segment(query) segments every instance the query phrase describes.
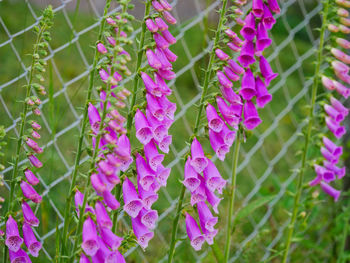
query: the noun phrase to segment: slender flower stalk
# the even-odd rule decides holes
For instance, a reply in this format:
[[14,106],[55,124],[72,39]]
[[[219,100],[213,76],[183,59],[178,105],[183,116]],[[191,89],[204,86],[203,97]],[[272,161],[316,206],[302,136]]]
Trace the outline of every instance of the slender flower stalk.
[[[36,185],[40,182],[31,169],[40,168],[44,166],[36,155],[42,153],[43,150],[34,139],[40,139],[39,133],[35,132],[33,137],[33,132],[40,129],[40,125],[32,120],[28,120],[29,111],[32,110],[33,115],[39,116],[41,113],[38,107],[41,103],[40,99],[32,94],[35,89],[41,96],[46,94],[45,88],[40,84],[35,82],[42,82],[45,80],[41,73],[46,72],[44,67],[47,63],[40,57],[48,55],[46,49],[51,38],[48,30],[53,26],[53,12],[52,7],[48,6],[43,13],[43,17],[39,22],[38,26],[34,26],[34,31],[37,37],[33,50],[32,58],[32,62],[29,75],[29,80],[26,86],[26,96],[24,102],[24,107],[21,116],[20,133],[17,142],[16,155],[10,182],[10,191],[8,201],[6,217],[7,217],[6,228],[6,239],[3,256],[3,262],[7,262],[9,256],[12,262],[14,259],[14,254],[19,253],[30,261],[29,257],[26,252],[19,248],[24,240],[20,237],[16,220],[17,211],[15,211],[16,207],[16,203],[14,197],[16,190],[17,182],[20,182],[20,186],[24,199],[22,205],[25,203],[25,199],[30,200],[35,203],[40,203],[43,199],[36,191],[32,185]],[[29,225],[29,223],[23,232],[25,243],[33,257],[37,257],[41,247],[41,243],[37,241],[30,226],[38,226],[39,220],[35,224]],[[21,150],[25,150],[25,144],[28,148],[27,157],[33,168],[23,167],[22,169],[26,178],[19,176],[19,160]],[[29,205],[27,207],[27,214],[23,213],[23,217],[30,213],[31,217],[36,218]],[[26,136],[26,128],[29,122],[31,125],[30,134]]]
[[[145,21],[142,25],[140,38],[137,55],[136,68],[135,70],[136,74],[133,85],[132,96],[129,108],[129,113],[128,113],[126,129],[128,138],[131,131],[132,122],[134,114],[135,116],[134,108],[136,101],[137,94],[139,83],[140,78],[139,74],[141,67],[143,55],[145,51],[144,46],[145,40],[145,36],[147,28]],[[147,0],[145,6],[144,20],[145,18],[146,20],[150,13],[152,0]]]
[[228,262],[229,257],[229,253],[231,241],[232,225],[232,219],[234,206],[235,198],[236,186],[236,182],[238,163],[239,150],[241,141],[240,134],[239,132],[237,135],[233,156],[232,176],[231,179],[230,200],[228,212],[227,226],[226,233],[226,239],[224,251],[224,262]]
[[[85,133],[86,125],[88,121],[88,110],[89,104],[91,100],[94,83],[95,76],[96,72],[96,68],[100,54],[96,46],[92,68],[89,77],[89,82],[83,115],[77,149],[75,158],[74,167],[71,177],[71,182],[70,186],[66,204],[65,203],[64,224],[63,229],[61,235],[59,262],[62,262],[62,256],[66,253],[67,249],[66,247],[67,237],[70,219],[71,209],[71,205],[74,194],[74,188],[76,185],[76,181],[78,173],[80,161],[83,150],[83,142],[85,137]],[[105,20],[106,15],[107,17],[108,10],[110,6],[111,0],[106,0],[104,11],[103,18],[101,22],[99,30],[98,40],[99,42],[102,38],[106,21]]]
[[[213,71],[213,68],[212,68],[215,56],[215,52],[217,45],[219,42],[225,17],[227,2],[227,0],[223,0],[222,7],[220,13],[220,17],[215,36],[213,47],[211,51],[208,66],[205,73],[203,86],[203,90],[201,96],[200,103],[198,111],[194,128],[194,135],[197,135],[200,125],[200,121],[202,113],[204,106],[205,97],[206,97],[209,86],[209,82]],[[168,263],[172,262],[174,257],[176,241],[177,237],[177,232],[182,206],[186,188],[185,185],[182,185],[179,198],[178,200],[175,218],[173,222],[172,236],[169,250],[168,255]]]
[[329,0],[326,0],[324,3],[322,25],[320,33],[320,40],[319,47],[317,53],[317,57],[312,88],[311,106],[308,118],[307,116],[308,123],[303,150],[301,165],[298,175],[297,180],[297,186],[296,193],[294,199],[293,210],[292,214],[291,221],[288,227],[286,245],[283,256],[282,262],[286,263],[288,259],[289,251],[291,244],[297,217],[300,204],[299,204],[303,188],[304,174],[306,167],[307,155],[309,147],[312,129],[313,128],[315,107],[316,103],[317,91],[319,83],[320,69],[323,59],[323,53],[325,38],[325,34],[327,26],[327,22],[329,9]]

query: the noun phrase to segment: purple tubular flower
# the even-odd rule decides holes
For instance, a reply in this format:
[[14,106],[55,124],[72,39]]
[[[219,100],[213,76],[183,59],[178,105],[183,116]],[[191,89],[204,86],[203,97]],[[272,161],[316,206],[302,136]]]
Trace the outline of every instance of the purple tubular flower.
[[243,67],[247,67],[251,64],[252,64],[256,61],[254,57],[254,43],[251,41],[245,41],[242,47],[240,55],[237,59]]
[[270,10],[268,6],[264,4],[263,9],[264,7],[264,15],[262,21],[266,29],[270,30],[276,22],[275,18],[273,16],[270,11]]
[[158,2],[160,2],[164,9],[164,10],[171,11],[172,10],[172,6],[165,0],[161,0]]
[[36,139],[40,139],[41,137],[39,133],[37,131],[33,130],[31,134],[32,137]]
[[154,137],[155,140],[159,142],[160,141],[162,141],[164,137],[168,135],[168,127],[165,120],[162,122],[155,118],[147,108],[146,110],[146,116],[149,123],[151,127]]
[[42,197],[37,193],[33,187],[26,182],[24,181],[23,180],[20,184],[21,189],[24,196],[29,199],[35,203],[40,203],[42,201]]
[[333,84],[336,91],[345,98],[347,99],[350,95],[350,89],[344,86],[344,85],[337,81],[333,80]]
[[111,229],[113,225],[112,221],[111,220],[105,207],[101,201],[97,201],[95,205],[96,220],[98,224],[101,228],[107,228]]
[[92,186],[93,186],[94,190],[98,193],[104,193],[102,192],[106,191],[106,186],[100,178],[98,174],[94,173],[93,173],[90,178]]
[[255,81],[254,76],[250,68],[248,68],[242,78],[241,89],[239,90],[239,94],[241,95],[243,99],[247,100],[251,100],[256,94],[255,85]]
[[226,29],[225,32],[225,33],[228,37],[232,39],[238,36],[237,35],[237,34],[230,29]]
[[146,191],[149,190],[149,189],[151,185],[154,181],[155,177],[154,173],[145,161],[143,157],[139,154],[137,154],[136,159],[136,166],[138,178],[138,182],[142,188],[146,190]]
[[207,199],[208,203],[212,206],[215,213],[218,213],[218,206],[220,202],[222,199],[223,198],[218,198],[213,192],[209,191],[206,187],[205,192]]
[[226,88],[232,88],[233,84],[232,83],[225,75],[222,71],[218,70],[217,73],[217,77],[221,85]]
[[240,96],[234,92],[232,88],[226,88],[222,86],[221,85],[220,89],[223,96],[229,103],[234,104],[241,103],[241,101],[242,101]]
[[86,256],[84,255],[86,254],[81,253],[79,261],[79,263],[91,263],[89,258]]
[[323,139],[323,142],[325,146],[329,152],[336,156],[340,156],[342,154],[343,150],[341,146],[338,146],[329,139],[328,138],[324,136],[322,139]]
[[131,219],[133,231],[137,239],[138,244],[144,249],[147,248],[149,241],[153,238],[154,234],[154,233],[148,230],[146,226],[142,224],[141,219],[140,217],[136,217]]
[[315,170],[316,174],[322,178],[322,180],[323,180],[328,183],[329,182],[333,181],[336,178],[333,171],[329,170],[326,168],[322,166],[318,165],[314,165]]
[[347,64],[350,64],[350,56],[345,53],[344,52],[340,50],[335,48],[331,48],[331,52],[335,58],[336,57],[339,60]]
[[270,65],[266,59],[262,56],[260,58],[259,64],[260,70],[262,75],[265,80],[266,85],[268,86],[272,80],[278,76],[278,74],[273,72]]
[[6,223],[6,237],[5,244],[8,248],[11,251],[16,252],[20,249],[22,242],[23,244],[23,239],[21,238],[19,234],[17,222],[15,221],[11,215],[10,215]]
[[146,55],[148,62],[148,64],[153,68],[155,69],[159,69],[163,66],[162,65],[155,53],[154,54],[153,50],[149,49],[146,51]]
[[333,80],[323,75],[322,74],[321,80],[324,87],[329,90],[334,90],[335,88],[333,81]]
[[228,63],[233,72],[238,74],[239,75],[243,74],[245,72],[243,68],[236,62],[234,60],[230,59],[229,61],[228,59]]
[[216,100],[216,102],[220,111],[221,114],[226,122],[231,126],[237,126],[240,122],[241,117],[242,113],[242,105],[237,104],[235,105],[233,104],[229,106],[226,103],[221,97],[217,97]]
[[156,142],[159,148],[162,152],[167,153],[169,152],[169,146],[171,145],[172,141],[172,136],[170,135],[168,135],[164,137],[162,141],[158,142]]
[[112,44],[113,48],[116,44],[116,39],[114,37],[110,36],[106,38],[108,39],[107,40],[111,46]]
[[221,49],[217,48],[215,51],[216,56],[221,60],[223,61],[227,61],[229,59],[229,55],[228,55],[223,51]]
[[264,14],[263,5],[263,0],[253,0],[252,7],[252,11],[255,17],[261,18]]
[[176,78],[176,76],[175,72],[174,72],[170,70],[166,70],[160,69],[158,72],[158,73],[162,78],[167,80],[171,80],[175,78]]
[[190,163],[191,163],[191,165],[197,173],[201,173],[207,166],[208,164],[208,160],[205,156],[201,145],[197,139],[198,138],[194,138],[191,145],[191,155],[192,159]]
[[146,118],[142,112],[138,109],[137,110],[135,116],[135,120],[136,136],[139,141],[144,145],[145,145],[150,142],[153,137],[153,135],[151,127],[150,127]]
[[327,148],[323,147],[321,147],[321,152],[324,158],[328,161],[335,164],[339,161],[339,156],[337,156],[331,153]]
[[155,17],[155,22],[159,30],[159,31],[163,31],[168,29],[168,26],[161,17],[157,17],[156,19]]
[[193,206],[197,203],[201,201],[206,201],[206,191],[205,182],[202,176],[198,176],[200,183],[199,187],[197,187],[197,189],[192,192],[191,193],[191,201],[190,199],[191,206]]
[[164,30],[163,32],[162,30],[162,34],[165,40],[170,44],[174,44],[176,43],[176,39],[168,30]]
[[251,41],[254,39],[256,33],[255,24],[255,18],[253,14],[251,13],[249,13],[246,17],[244,21],[245,21],[245,25],[243,27],[240,32],[241,34],[246,40]]
[[324,167],[329,170],[334,172],[337,176],[337,179],[340,179],[344,177],[346,173],[346,168],[344,167],[340,168],[338,167],[334,164],[325,160],[323,162]]
[[91,129],[94,131],[95,135],[98,131],[101,120],[99,113],[95,106],[93,104],[89,103],[88,110],[88,114],[89,120],[91,127]]
[[218,221],[218,217],[214,217],[211,212],[206,203],[204,202],[198,202],[197,204],[197,208],[199,217],[200,225],[202,229],[203,233],[205,228],[208,232],[212,232],[215,230],[214,227]]
[[32,165],[37,168],[41,168],[42,167],[42,163],[41,162],[37,157],[32,154],[31,154],[27,156],[29,157],[28,158]]
[[235,141],[236,135],[236,131],[233,131],[229,129],[225,124],[222,130],[219,134],[219,135],[223,140],[226,145],[230,147],[231,147],[234,141]]
[[256,48],[258,51],[262,51],[266,48],[271,45],[272,40],[269,38],[268,33],[263,23],[259,23],[258,25],[257,34]]
[[[75,203],[76,211],[79,217],[80,210],[81,206],[82,208],[84,196],[80,191],[76,191],[74,199],[75,199]],[[93,208],[91,206],[87,205],[86,206],[85,212],[90,212],[94,214],[95,213]]]
[[35,215],[31,208],[27,202],[23,201],[21,205],[22,209],[23,217],[24,217],[24,221],[28,224],[35,227],[39,225],[40,221],[39,220]]
[[170,49],[166,48],[162,50],[164,51],[162,52],[164,52],[166,56],[169,61],[174,62],[177,60],[177,55],[173,53]]
[[90,217],[89,217],[84,221],[83,228],[82,237],[83,241],[81,246],[85,253],[89,256],[94,256],[99,248],[100,248],[100,243],[98,242],[98,238],[96,229],[96,225]]
[[329,117],[330,117],[337,122],[339,122],[343,121],[345,117],[342,113],[338,111],[334,108],[331,106],[327,104],[325,104],[324,107],[325,112],[327,113]]
[[[209,159],[208,160],[208,165],[204,171],[203,172],[204,177],[206,186],[209,191],[213,192],[221,186],[223,186],[221,184],[223,183],[223,179],[220,174],[214,163]],[[212,231],[214,230],[209,230],[209,229],[207,230]]]
[[[156,47],[155,51],[155,55],[156,55],[161,64],[161,68],[164,70],[170,70],[172,69],[172,65],[169,61],[163,50],[157,47]],[[165,84],[166,88],[167,89],[163,89],[162,87],[164,84],[161,86],[158,82],[159,82],[159,79],[157,78],[158,74],[155,74],[155,80],[156,82],[162,89],[163,91],[170,92],[170,94],[166,94],[162,93],[165,95],[169,95],[171,94],[171,90]]]
[[98,43],[97,45],[97,49],[99,53],[104,54],[106,54],[108,52],[104,45],[102,43]]
[[328,128],[334,135],[337,139],[340,139],[346,132],[346,130],[344,126],[340,126],[339,124],[329,117],[326,117],[325,120],[326,120],[326,124]]
[[204,236],[202,235],[197,223],[195,219],[187,213],[186,214],[186,231],[189,238],[191,242],[191,246],[197,251],[200,250],[205,240]]
[[157,169],[156,175],[156,179],[157,181],[160,185],[165,187],[167,184],[167,180],[170,174],[171,170],[171,168],[166,168],[162,165],[159,165]]
[[208,123],[209,128],[216,132],[220,132],[221,131],[224,124],[223,120],[221,118],[217,113],[215,108],[210,104],[208,104],[206,108],[206,111]]
[[347,74],[349,71],[349,66],[348,66],[345,64],[339,61],[335,60],[331,62],[331,64],[334,70],[340,73]]
[[350,42],[348,40],[341,38],[336,38],[336,43],[342,47],[342,48],[346,49],[350,49]]
[[147,210],[151,209],[152,205],[158,200],[158,195],[152,187],[154,183],[150,186],[149,190],[145,190],[140,184],[138,181],[138,187],[139,193],[143,203],[143,207],[147,209]]
[[158,219],[158,213],[156,210],[152,210],[142,209],[140,212],[141,223],[147,227],[149,229],[153,229],[156,227],[156,223]]
[[280,8],[278,4],[277,0],[268,0],[268,5],[269,7],[274,13],[279,14],[280,12]]
[[146,19],[145,23],[148,30],[153,33],[157,32],[159,28],[157,23],[153,23],[155,22],[151,19],[149,18],[147,19]]
[[101,238],[106,245],[112,249],[112,251],[116,251],[120,246],[123,239],[123,238],[116,235],[108,228],[104,227],[101,227],[99,233],[100,231]]
[[168,23],[172,24],[176,24],[177,22],[175,18],[169,13],[171,12],[165,11],[163,13],[163,17]]
[[246,101],[245,105],[244,106],[244,126],[249,130],[251,130],[255,128],[262,122],[255,107],[255,106],[252,101]]
[[105,190],[107,191],[104,191],[102,195],[106,204],[110,209],[115,210],[119,208],[120,206],[120,204],[113,194],[109,191]]
[[126,213],[133,218],[135,218],[143,207],[143,203],[141,199],[139,198],[134,185],[133,184],[128,178],[125,178],[124,182],[123,183],[123,192],[124,206],[123,208]]
[[149,143],[144,146],[144,153],[147,160],[148,164],[152,170],[156,172],[157,171],[157,167],[161,164],[164,159],[164,155],[158,153],[158,151],[154,141],[150,141]]
[[190,157],[188,157],[184,167],[184,179],[183,183],[186,188],[191,192],[195,191],[199,186],[200,185],[200,181],[198,178],[199,175],[198,174],[191,165],[191,161]]
[[241,47],[236,44],[232,42],[228,42],[230,43],[227,43],[227,45],[231,50],[235,52],[239,52],[241,51]]
[[[163,95],[168,96],[172,94],[172,90],[168,87],[166,83],[160,74],[156,73],[154,74],[155,80],[156,82],[159,87],[160,91],[161,91],[161,95],[156,97],[161,97]],[[157,53],[157,50],[156,51]]]
[[39,180],[30,169],[25,169],[24,173],[27,180],[31,185],[36,185],[40,182]]
[[22,228],[23,234],[24,242],[28,249],[31,255],[38,258],[39,252],[41,250],[42,246],[41,242],[37,241],[37,240],[30,225],[26,223],[24,223]]
[[164,109],[166,117],[172,121],[173,119],[174,121],[174,115],[176,111],[176,103],[173,103],[168,100],[166,96],[163,96],[159,98],[158,101],[161,107]]
[[323,191],[327,194],[334,198],[335,201],[338,201],[339,197],[340,197],[341,191],[339,191],[335,189],[328,184],[324,182],[321,182],[320,184]]
[[13,251],[9,250],[9,254],[10,262],[13,263],[31,263],[31,261],[28,255],[24,250],[20,248],[19,250],[15,251]]
[[161,90],[157,84],[152,80],[152,78],[145,73],[143,72],[141,72],[141,77],[144,83],[145,87],[147,91],[148,92],[155,96],[160,97],[162,94]]
[[163,121],[165,116],[165,113],[163,109],[159,103],[159,100],[155,97],[149,94],[146,94],[147,106],[147,108],[154,117],[160,121]]
[[269,93],[264,83],[260,78],[258,75],[255,80],[256,99],[256,103],[258,107],[263,108],[264,108],[264,106],[272,100],[272,95],[270,94]]
[[224,161],[226,155],[229,151],[230,147],[227,145],[225,143],[222,137],[217,133],[210,129],[209,132],[209,137],[210,143],[213,149],[218,157],[221,161]]
[[156,43],[157,47],[162,48],[160,49],[165,49],[169,47],[169,43],[162,35],[158,33],[154,33],[153,36],[154,40]]
[[152,4],[153,8],[159,12],[163,12],[164,10],[164,8],[161,3],[160,4],[157,0],[153,0],[155,1],[152,1]]
[[344,116],[347,116],[349,112],[349,109],[344,106],[343,105],[341,102],[333,97],[331,97],[330,102],[331,100],[331,104],[337,111],[341,112]]
[[226,66],[223,68],[225,73],[230,80],[235,81],[237,81],[241,78],[233,72],[230,67]]

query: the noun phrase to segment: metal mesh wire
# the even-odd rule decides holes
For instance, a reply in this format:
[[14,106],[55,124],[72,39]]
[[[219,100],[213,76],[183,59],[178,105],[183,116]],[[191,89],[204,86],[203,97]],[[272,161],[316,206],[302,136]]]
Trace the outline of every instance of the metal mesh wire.
[[[264,122],[244,144],[240,155],[238,173],[238,207],[244,206],[253,200],[270,192],[276,194],[268,206],[260,209],[240,225],[239,233],[235,234],[230,262],[237,262],[245,251],[254,243],[268,226],[273,226],[274,231],[258,245],[256,262],[268,259],[273,248],[280,242],[284,230],[288,224],[288,215],[279,213],[281,209],[280,200],[286,197],[286,192],[297,174],[289,171],[299,162],[294,154],[302,141],[298,139],[298,134],[306,123],[301,121],[302,107],[306,102],[311,81],[306,78],[312,74],[309,69],[314,57],[313,47],[317,42],[317,33],[313,32],[311,25],[319,23],[320,1],[286,0],[281,2],[281,14],[276,17],[277,23],[272,33],[273,43],[266,56],[280,76],[269,88],[274,97],[272,103],[260,112]],[[60,41],[49,47],[49,54],[46,59],[50,62],[54,81],[55,91],[53,96],[61,105],[56,105],[59,122],[53,131],[50,119],[50,99],[45,99],[42,104],[41,122],[44,127],[44,149],[53,154],[45,154],[46,161],[54,161],[57,167],[49,171],[44,169],[39,174],[42,187],[41,192],[44,198],[45,207],[37,207],[41,217],[47,217],[59,221],[59,227],[63,226],[63,217],[62,213],[70,175],[73,168],[74,152],[81,119],[81,108],[84,100],[88,74],[92,64],[92,51],[86,52],[83,46],[95,44],[86,42],[87,36],[92,35],[92,39],[96,39],[96,31],[101,20],[101,13],[92,0],[86,2],[95,20],[72,22],[72,11],[66,7],[73,1],[67,0],[59,0],[54,7],[54,12],[65,24],[55,25],[53,37],[61,37]],[[210,38],[203,33],[207,14],[213,14],[220,5],[220,1],[209,1],[208,6],[202,0],[187,0],[186,3],[175,1],[173,15],[182,22],[172,29],[178,41],[176,45],[182,65],[175,65],[177,77],[170,85],[174,92],[173,99],[178,106],[173,130],[177,132],[168,159],[168,166],[173,168],[168,187],[161,190],[160,201],[154,205],[159,211],[159,220],[154,239],[150,244],[150,250],[144,252],[139,248],[134,248],[127,252],[130,257],[147,262],[165,262],[170,234],[170,220],[174,216],[180,179],[183,173],[183,155],[188,149],[185,142],[192,133],[196,105],[200,98],[200,87],[203,75],[199,68],[212,45]],[[16,66],[13,75],[0,78],[0,104],[1,122],[5,123],[7,133],[13,137],[18,136],[19,114],[11,105],[22,99],[20,95],[11,95],[15,90],[20,94],[20,87],[28,77],[28,59],[24,54],[28,51],[23,49],[23,42],[30,38],[30,32],[39,19],[37,8],[26,0],[26,24],[21,30],[14,32],[0,15],[0,48]],[[43,243],[43,251],[49,261],[55,254],[52,244],[56,230],[54,223],[41,228],[38,233]],[[207,262],[208,248],[198,253],[184,245],[187,241],[180,240],[177,244],[177,253],[188,254],[192,261]],[[216,162],[224,177],[229,179],[231,170],[231,160],[229,156],[224,163]],[[192,18],[184,20],[180,18],[186,4],[193,11]],[[69,37],[60,35],[60,27],[66,27],[72,33]],[[202,41],[191,42],[191,34],[201,34]],[[75,60],[69,65],[60,62],[69,60],[70,52],[74,53]],[[4,172],[5,178],[9,178],[12,168],[9,164]],[[220,211],[224,214],[228,202],[224,200]],[[180,236],[184,236],[184,227],[180,220]],[[88,160],[86,156],[81,159],[82,166]],[[224,231],[219,231],[218,239],[224,236]],[[140,28],[133,33],[134,38],[138,36]],[[72,69],[73,73],[67,74],[67,67]],[[26,158],[22,158],[21,164],[26,163]],[[130,223],[126,220],[122,222],[127,226]],[[110,12],[118,10],[116,5]],[[218,224],[224,226],[224,220]]]

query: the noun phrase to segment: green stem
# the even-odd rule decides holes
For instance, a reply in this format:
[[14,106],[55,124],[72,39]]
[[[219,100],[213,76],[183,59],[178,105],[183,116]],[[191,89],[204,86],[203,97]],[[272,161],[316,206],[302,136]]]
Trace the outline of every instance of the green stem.
[[[95,46],[95,51],[93,63],[92,68],[90,72],[90,79],[88,88],[87,95],[85,102],[85,106],[83,114],[83,118],[78,142],[77,153],[75,157],[74,169],[72,173],[72,178],[70,186],[68,198],[65,207],[64,221],[64,225],[62,233],[61,248],[60,252],[61,254],[59,258],[59,262],[61,262],[61,258],[62,254],[66,251],[66,243],[68,239],[67,237],[68,231],[71,206],[72,199],[74,195],[73,190],[76,184],[77,174],[78,176],[79,165],[82,153],[83,144],[85,135],[86,124],[88,120],[88,109],[90,100],[91,100],[94,81],[99,54]],[[102,38],[105,25],[105,19],[104,19],[107,15],[111,2],[111,0],[106,0],[103,17],[99,30],[98,40],[99,42]]]
[[[13,206],[13,197],[16,185],[16,179],[18,175],[19,166],[20,152],[22,145],[25,128],[26,121],[29,108],[28,104],[24,102],[24,108],[21,117],[20,131],[19,136],[17,142],[16,153],[16,157],[10,181],[10,190],[8,202],[6,216],[10,212]],[[26,94],[25,98],[30,97],[32,85],[33,75],[35,70],[34,66],[36,59],[33,57],[31,65],[29,80],[26,90]],[[33,55],[37,53],[38,49],[38,45],[41,40],[42,34],[46,28],[44,26],[39,33],[35,42],[34,51]],[[3,259],[3,263],[7,263],[7,246],[4,246]]]
[[233,157],[232,177],[231,178],[231,191],[229,207],[228,212],[228,219],[227,224],[226,237],[224,260],[225,263],[228,262],[230,249],[232,229],[232,220],[234,205],[236,189],[236,181],[238,164],[239,150],[241,141],[240,136],[241,136],[239,131],[238,130]]
[[[127,120],[127,135],[130,139],[130,134],[134,112],[133,108],[134,108],[136,101],[137,94],[138,88],[138,84],[140,79],[139,72],[141,67],[143,55],[145,50],[144,51],[144,46],[146,30],[146,26],[145,22],[143,22],[142,27],[139,45],[138,48],[137,56],[137,60],[135,72],[135,76],[133,85],[132,98],[130,104]],[[144,19],[145,19],[149,16],[151,4],[152,0],[148,0],[146,3],[145,8]]]
[[107,95],[105,100],[103,104],[103,108],[100,125],[99,126],[99,130],[96,139],[93,154],[88,174],[85,182],[84,197],[82,206],[80,209],[79,218],[77,228],[75,235],[76,239],[73,246],[73,250],[71,252],[70,261],[74,260],[75,256],[74,254],[77,248],[78,240],[77,236],[78,237],[82,231],[84,215],[84,212],[86,207],[88,196],[89,189],[91,181],[90,179],[91,175],[95,169],[96,163],[97,160],[100,141],[103,133],[104,126],[104,122],[107,114],[107,110],[108,98],[110,95],[110,84],[108,84],[107,89]]
[[183,185],[181,189],[181,194],[180,192],[179,200],[177,204],[176,214],[175,218],[173,222],[172,234],[172,238],[169,250],[168,263],[172,262],[174,255],[175,250],[176,240],[178,225],[179,220],[183,202],[185,191],[186,189],[184,185]]
[[329,0],[326,0],[324,4],[324,8],[322,25],[320,33],[320,41],[319,48],[317,52],[317,59],[314,76],[312,90],[311,107],[308,118],[308,124],[303,153],[301,167],[298,175],[297,182],[297,191],[294,200],[293,210],[292,215],[291,222],[288,227],[288,230],[286,246],[283,257],[282,263],[286,263],[288,258],[289,251],[291,244],[297,216],[298,212],[299,204],[302,192],[304,175],[307,157],[307,155],[311,134],[313,124],[314,110],[316,102],[318,83],[319,85],[319,77],[321,64],[323,60],[322,54],[323,54],[324,43],[325,33],[327,25],[327,18],[329,6]]
[[[211,51],[210,56],[209,63],[206,70],[204,79],[203,90],[201,96],[199,108],[196,119],[194,130],[194,135],[197,135],[199,129],[201,116],[204,106],[205,97],[206,97],[209,86],[209,81],[211,78],[212,71],[215,55],[215,50],[219,42],[221,34],[223,22],[225,18],[227,2],[227,0],[223,0],[222,8],[220,12],[220,17],[215,36],[213,47]],[[173,260],[177,235],[178,224],[185,192],[185,187],[183,184],[181,190],[177,206],[176,214],[175,218],[173,222],[172,236],[168,256],[168,263],[171,263]]]
[[345,219],[343,233],[341,241],[339,255],[337,261],[337,263],[341,263],[345,262],[346,242],[348,235],[349,230],[350,212],[350,207],[348,204],[348,210],[347,208]]

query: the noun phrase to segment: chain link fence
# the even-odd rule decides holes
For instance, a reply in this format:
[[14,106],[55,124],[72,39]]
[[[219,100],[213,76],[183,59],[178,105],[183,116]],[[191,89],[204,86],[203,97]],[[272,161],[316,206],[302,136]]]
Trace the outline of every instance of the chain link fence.
[[[92,65],[93,49],[102,13],[100,8],[103,1],[91,0],[82,1],[81,11],[75,12],[76,2],[69,0],[39,1],[19,1],[9,2],[0,10],[0,116],[8,134],[8,152],[13,152],[18,134],[21,106],[24,94],[22,87],[28,77],[29,55],[33,37],[31,31],[38,21],[41,8],[49,3],[54,5],[55,21],[47,60],[49,64],[46,79],[49,97],[43,101],[41,120],[44,132],[42,142],[45,152],[43,157],[44,167],[39,173],[44,201],[36,210],[42,222],[37,233],[43,243],[42,262],[51,262],[55,252],[54,243],[57,224],[60,229],[63,225],[63,211],[73,164],[89,71]],[[239,162],[237,185],[238,191],[236,208],[242,207],[262,196],[274,195],[268,205],[260,208],[236,226],[231,253],[230,262],[260,262],[269,259],[280,242],[289,221],[288,211],[292,206],[292,199],[287,193],[293,190],[293,184],[296,174],[291,170],[297,166],[299,158],[295,154],[304,142],[298,135],[306,123],[302,121],[305,114],[303,106],[308,103],[308,91],[312,81],[307,78],[313,74],[314,48],[317,44],[318,32],[314,30],[320,23],[321,2],[314,0],[280,0],[281,14],[276,17],[277,22],[271,33],[273,43],[266,56],[280,76],[269,86],[274,100],[260,112],[263,122],[242,146]],[[180,57],[174,65],[177,77],[170,85],[174,92],[172,100],[177,102],[176,120],[170,131],[174,142],[165,162],[173,169],[167,187],[161,190],[159,200],[153,207],[159,211],[159,219],[154,238],[145,252],[138,247],[127,251],[129,262],[166,262],[170,239],[171,225],[180,188],[179,180],[183,177],[183,154],[189,149],[185,142],[191,136],[197,105],[199,101],[204,68],[212,42],[212,32],[206,29],[208,25],[214,29],[216,20],[216,11],[220,6],[220,1],[200,0],[175,0],[173,14],[180,22],[170,30],[178,38],[173,51]],[[176,262],[214,262],[207,246],[198,253],[191,249],[186,239],[182,239],[177,243]],[[230,178],[232,157],[228,157],[225,162],[215,161],[224,178]],[[218,226],[220,230],[217,238],[220,245],[224,237],[225,216],[221,216]],[[12,172],[11,159],[6,155],[7,166],[4,173],[7,180]],[[135,14],[139,23],[142,16],[143,5],[137,1]],[[221,215],[225,215],[228,203],[225,199],[219,207]],[[124,218],[121,230],[128,231],[131,222]],[[184,223],[181,218],[179,237],[185,237]],[[136,22],[133,38],[139,38],[140,29]],[[322,234],[309,238],[322,244]],[[137,42],[130,51],[134,59]],[[84,156],[80,162],[83,168],[88,157]],[[113,5],[109,13],[115,12],[120,7]],[[126,84],[127,88],[134,76],[130,76]],[[24,152],[21,165],[27,162]],[[5,190],[4,197],[9,193]]]

